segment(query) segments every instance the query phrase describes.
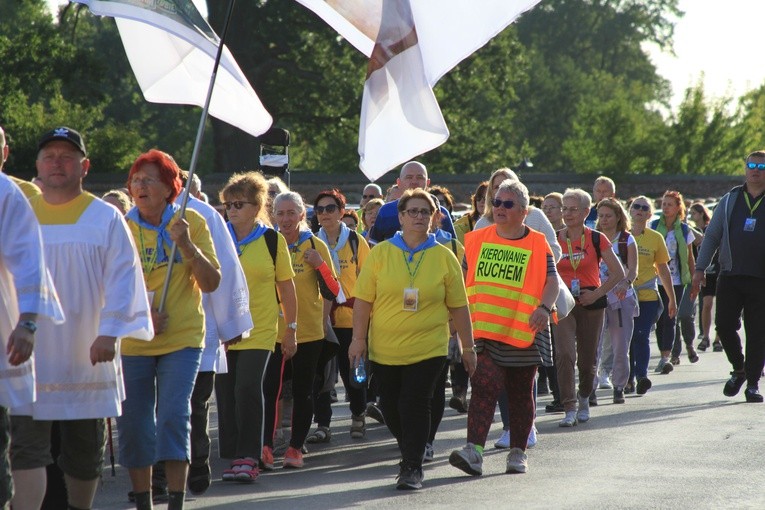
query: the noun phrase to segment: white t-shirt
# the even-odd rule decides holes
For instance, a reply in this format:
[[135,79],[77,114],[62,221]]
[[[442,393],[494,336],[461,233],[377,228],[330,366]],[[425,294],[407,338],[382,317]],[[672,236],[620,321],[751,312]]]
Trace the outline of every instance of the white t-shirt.
[[[674,230],[669,230],[665,238],[665,240],[670,258],[669,267],[673,285],[681,285],[682,283],[680,271],[680,267],[678,264],[678,246]],[[686,237],[686,245],[688,245],[688,250],[692,249],[690,245],[694,242],[694,235],[689,227]],[[687,265],[687,260],[682,262]]]

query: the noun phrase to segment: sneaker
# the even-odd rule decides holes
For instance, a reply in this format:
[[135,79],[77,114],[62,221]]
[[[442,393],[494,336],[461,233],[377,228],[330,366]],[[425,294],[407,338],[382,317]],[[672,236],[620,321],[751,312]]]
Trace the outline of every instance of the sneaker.
[[426,443],[423,458],[423,462],[432,462],[434,459],[434,449],[431,443]]
[[270,471],[274,470],[274,460],[273,449],[268,446],[263,446],[260,462],[260,465],[262,469],[266,471]]
[[482,455],[472,443],[468,443],[460,450],[454,450],[449,457],[449,463],[453,466],[473,476],[478,476],[482,475],[482,464],[483,460]]
[[290,447],[286,450],[283,462],[283,468],[288,469],[298,469],[304,466],[303,458],[303,454],[301,450],[296,449],[292,447]]
[[603,374],[599,379],[598,385],[598,389],[612,389],[613,387],[611,383],[610,378],[607,374]]
[[558,401],[553,401],[552,403],[545,406],[545,412],[548,413],[561,413],[565,411],[564,407],[562,403]]
[[456,393],[450,398],[449,403],[449,407],[455,410],[460,413],[466,413],[468,409],[467,408],[467,400],[466,395],[463,391],[459,393]]
[[578,400],[579,406],[578,410],[576,414],[577,421],[583,423],[587,422],[590,418],[590,402],[588,397],[578,396]]
[[629,381],[628,381],[623,390],[624,394],[631,394],[635,392],[635,382],[631,380]]
[[356,416],[357,415],[352,415],[351,425],[350,430],[350,437],[356,439],[362,439],[365,435],[365,419],[364,415]]
[[713,352],[721,352],[723,351],[723,347],[721,341],[718,339],[716,339],[713,343]]
[[669,374],[674,368],[669,359],[662,357],[659,362],[655,370],[655,373],[660,374]]
[[330,399],[331,403],[336,403],[338,402],[338,398],[337,393],[335,389],[331,389],[333,390],[330,390]]
[[595,390],[593,390],[589,396],[588,400],[589,404],[590,407],[594,407],[598,405],[597,395]]
[[751,403],[763,403],[763,397],[760,393],[758,387],[754,386],[755,387],[749,386],[745,391],[745,396],[746,402]]
[[532,448],[536,445],[538,441],[537,432],[535,425],[532,425],[527,442],[527,448]]
[[416,490],[422,488],[422,482],[424,477],[422,469],[418,467],[409,467],[401,466],[397,481],[396,488],[400,490]]
[[577,411],[565,411],[565,415],[563,419],[559,423],[559,427],[573,427],[577,425]]
[[687,355],[689,359],[690,363],[695,363],[699,361],[699,357],[697,353],[692,344],[687,344],[686,347]]
[[318,426],[317,429],[306,437],[306,443],[316,444],[321,443],[326,443],[330,442],[331,438],[331,431],[329,427],[322,426]]
[[383,424],[385,423],[383,414],[379,406],[376,402],[371,402],[367,404],[366,411],[366,416],[367,416],[380,423]]
[[642,395],[646,393],[652,386],[652,382],[646,377],[642,378],[639,378],[637,382],[636,388],[636,392],[638,395]]
[[741,372],[731,372],[731,378],[725,383],[723,391],[724,395],[730,397],[735,396],[746,381],[745,373]]
[[680,360],[679,356],[672,356],[670,360],[670,363],[673,365],[678,365],[680,364]]
[[507,456],[506,467],[506,473],[526,473],[528,469],[527,454],[519,448],[512,448]]
[[616,387],[613,391],[613,403],[616,404],[621,404],[625,403],[624,390],[617,388]]
[[498,449],[505,449],[510,447],[510,431],[504,429],[499,439],[494,443],[494,447]]
[[703,337],[697,346],[697,350],[704,352],[710,347],[710,341],[708,337]]

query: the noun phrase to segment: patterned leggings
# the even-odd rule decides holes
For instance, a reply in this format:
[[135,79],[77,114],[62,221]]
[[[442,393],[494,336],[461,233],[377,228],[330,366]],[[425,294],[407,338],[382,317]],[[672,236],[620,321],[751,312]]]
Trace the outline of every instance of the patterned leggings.
[[488,353],[484,351],[478,354],[477,368],[471,379],[472,394],[468,411],[468,442],[484,447],[495,410],[497,399],[504,387],[508,396],[510,436],[511,440],[510,447],[525,450],[529,434],[533,424],[535,412],[535,405],[533,395],[533,388],[537,366],[511,367],[501,367],[495,364]]

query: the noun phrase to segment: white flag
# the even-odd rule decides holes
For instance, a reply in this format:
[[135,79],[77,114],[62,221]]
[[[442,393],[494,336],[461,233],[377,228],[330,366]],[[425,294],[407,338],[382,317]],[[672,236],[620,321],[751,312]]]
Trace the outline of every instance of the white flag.
[[[87,5],[93,14],[115,17],[124,47],[132,68],[146,100],[150,102],[204,106],[218,46],[220,40],[190,0],[164,0],[160,2],[141,0],[71,0]],[[224,46],[209,109],[209,114],[255,136],[262,134],[271,126],[272,120],[228,49]]]
[[540,0],[296,0],[316,13],[353,45],[370,58],[363,96],[359,137],[360,168],[370,179],[375,180],[396,166],[441,145],[447,140],[449,133],[432,89],[438,80],[461,61],[482,46]]

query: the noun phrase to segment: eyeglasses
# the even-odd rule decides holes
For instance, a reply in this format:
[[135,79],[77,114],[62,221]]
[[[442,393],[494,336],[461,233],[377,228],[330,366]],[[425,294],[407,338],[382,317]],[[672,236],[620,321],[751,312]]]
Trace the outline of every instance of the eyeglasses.
[[324,214],[325,212],[330,214],[334,213],[338,210],[338,206],[335,204],[329,204],[325,206],[316,206],[315,205],[314,210],[316,214]]
[[368,194],[370,195],[363,194],[362,197],[364,199],[371,199],[378,198],[378,195],[372,194]]
[[506,209],[512,209],[514,205],[514,201],[510,200],[505,200],[493,199],[492,202],[493,207],[497,208],[501,206],[505,208]]
[[148,186],[146,187],[152,186],[158,183],[158,180],[150,177],[142,178],[134,177],[130,182],[131,186]]
[[747,166],[748,169],[757,169],[762,171],[765,170],[765,163],[761,163],[747,162],[746,166]]
[[230,210],[233,206],[236,210],[241,210],[244,206],[246,204],[250,204],[255,205],[255,204],[251,202],[241,201],[235,201],[233,202],[226,202],[222,204],[225,208],[226,210]]
[[650,206],[648,205],[643,205],[635,203],[635,204],[632,205],[632,209],[646,211],[646,212],[650,210]]
[[578,207],[568,207],[564,206],[560,208],[563,213],[570,212],[575,213],[579,211],[581,209]]
[[542,210],[547,211],[557,210],[561,210],[562,208],[561,206],[549,205],[542,207]]
[[428,217],[431,215],[431,211],[428,209],[416,209],[412,208],[414,209],[407,209],[405,212],[412,218],[416,218],[420,216],[424,217]]

